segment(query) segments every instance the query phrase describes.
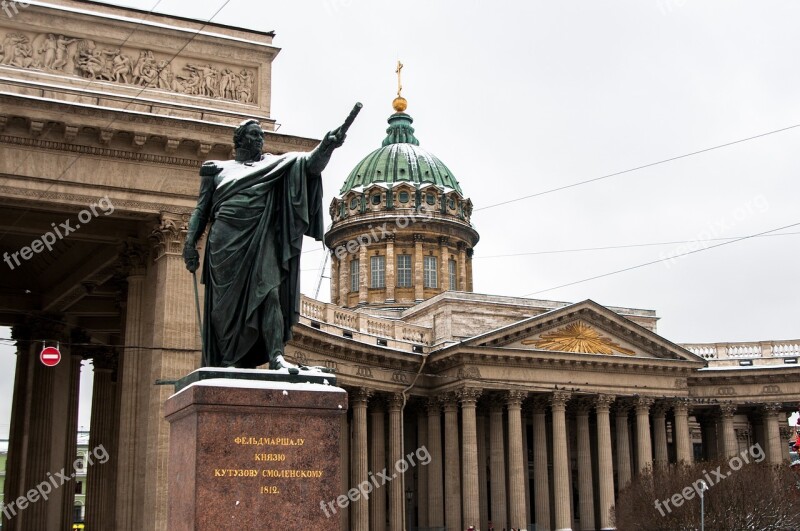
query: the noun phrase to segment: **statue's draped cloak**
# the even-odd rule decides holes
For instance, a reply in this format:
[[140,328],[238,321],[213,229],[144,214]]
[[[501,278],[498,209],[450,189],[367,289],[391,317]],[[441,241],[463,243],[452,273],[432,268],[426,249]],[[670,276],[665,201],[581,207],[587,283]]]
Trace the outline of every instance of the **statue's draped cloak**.
[[[281,156],[268,156],[253,165],[253,170],[237,180],[224,183],[214,190],[210,208],[211,226],[205,248],[202,282],[206,285],[205,316],[203,327],[203,366],[261,365],[269,361],[269,349],[280,349],[292,336],[292,327],[299,321],[300,305],[299,264],[304,234],[321,241],[323,235],[321,175],[307,173],[307,154],[288,154]],[[274,311],[277,302],[281,313]],[[238,165],[235,170],[243,171],[242,165]]]

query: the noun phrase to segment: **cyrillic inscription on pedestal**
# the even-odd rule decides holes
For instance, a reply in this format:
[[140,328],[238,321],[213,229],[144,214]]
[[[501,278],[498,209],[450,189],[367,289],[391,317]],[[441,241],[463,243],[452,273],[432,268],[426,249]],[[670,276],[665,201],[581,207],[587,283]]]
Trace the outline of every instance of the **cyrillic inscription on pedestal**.
[[295,529],[322,529],[339,526],[337,522],[320,511],[320,501],[336,498],[340,487],[339,468],[340,416],[347,413],[347,394],[343,389],[326,385],[218,379],[211,379],[192,384],[166,401],[165,414],[170,423],[169,502],[169,530],[176,531]]

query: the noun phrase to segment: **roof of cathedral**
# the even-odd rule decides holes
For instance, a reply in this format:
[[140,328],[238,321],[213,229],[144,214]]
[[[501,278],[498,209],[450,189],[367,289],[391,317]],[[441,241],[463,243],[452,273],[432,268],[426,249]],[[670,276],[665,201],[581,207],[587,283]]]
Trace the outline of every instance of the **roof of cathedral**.
[[355,188],[368,186],[374,183],[382,183],[391,187],[404,181],[419,187],[422,183],[431,183],[446,189],[456,190],[463,195],[460,185],[449,169],[438,157],[419,147],[419,142],[414,133],[412,117],[404,112],[406,106],[395,104],[396,113],[390,116],[388,120],[389,126],[382,147],[367,155],[352,171],[340,191],[342,195]]

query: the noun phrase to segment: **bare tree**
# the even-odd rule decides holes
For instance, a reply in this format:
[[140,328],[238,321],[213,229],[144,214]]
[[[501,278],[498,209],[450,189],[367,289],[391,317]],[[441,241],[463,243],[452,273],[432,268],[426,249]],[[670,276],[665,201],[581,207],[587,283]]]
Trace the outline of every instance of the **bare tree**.
[[671,465],[666,468],[651,469],[637,477],[619,493],[615,514],[616,527],[621,531],[693,531],[700,528],[700,492],[703,481],[709,487],[704,493],[705,517],[705,529],[709,531],[752,530],[788,531],[800,529],[800,475],[785,465],[776,467],[761,463],[742,464],[740,459],[735,470],[729,461],[699,462],[692,465]]

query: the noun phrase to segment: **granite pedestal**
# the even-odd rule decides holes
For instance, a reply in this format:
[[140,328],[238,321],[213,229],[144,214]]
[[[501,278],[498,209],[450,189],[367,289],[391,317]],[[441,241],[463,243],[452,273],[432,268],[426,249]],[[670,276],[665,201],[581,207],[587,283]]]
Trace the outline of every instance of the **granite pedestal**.
[[172,531],[328,529],[338,529],[337,516],[327,517],[319,503],[335,499],[340,493],[339,441],[341,416],[347,413],[347,393],[342,389],[331,385],[227,378],[196,378],[166,401],[165,416],[170,425],[168,528]]

